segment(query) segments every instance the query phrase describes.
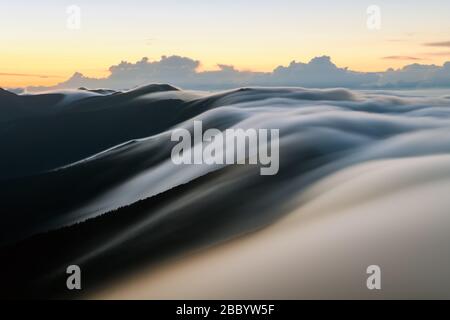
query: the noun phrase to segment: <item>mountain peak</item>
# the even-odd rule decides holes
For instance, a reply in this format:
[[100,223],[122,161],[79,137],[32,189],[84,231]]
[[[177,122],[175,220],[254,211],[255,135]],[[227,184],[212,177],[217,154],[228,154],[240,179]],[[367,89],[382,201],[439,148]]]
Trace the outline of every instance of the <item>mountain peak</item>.
[[175,87],[168,84],[148,84],[150,85],[146,85],[138,87],[134,89],[130,90],[130,92],[133,92],[143,94],[159,92],[172,91],[179,91],[179,89]]

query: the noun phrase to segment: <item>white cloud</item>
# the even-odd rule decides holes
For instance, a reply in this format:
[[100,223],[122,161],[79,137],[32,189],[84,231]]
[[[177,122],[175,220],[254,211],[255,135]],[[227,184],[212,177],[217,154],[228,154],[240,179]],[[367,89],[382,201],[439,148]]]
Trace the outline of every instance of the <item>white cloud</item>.
[[412,64],[396,70],[390,69],[385,72],[358,72],[336,66],[328,56],[317,57],[306,63],[293,61],[287,66],[280,66],[271,72],[261,72],[241,71],[230,65],[218,64],[219,70],[215,71],[198,71],[201,62],[190,58],[178,56],[163,56],[159,61],[151,61],[147,58],[143,58],[135,63],[124,61],[109,68],[111,74],[105,78],[90,78],[76,72],[70,79],[53,87],[39,88],[28,88],[32,91],[37,90],[60,89],[86,87],[93,88],[127,89],[151,83],[168,83],[186,89],[227,89],[245,86],[292,86],[326,88],[331,87],[364,88],[398,88],[435,87],[450,86],[450,61],[442,66],[417,64]]

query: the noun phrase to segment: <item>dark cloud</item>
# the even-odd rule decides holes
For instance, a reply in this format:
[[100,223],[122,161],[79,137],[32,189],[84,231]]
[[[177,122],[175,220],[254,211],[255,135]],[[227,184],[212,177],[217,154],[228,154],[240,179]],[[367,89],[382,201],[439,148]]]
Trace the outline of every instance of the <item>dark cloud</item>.
[[424,60],[421,58],[410,56],[387,56],[382,58],[382,59],[389,60]]
[[427,43],[423,44],[426,46],[439,47],[450,47],[450,41],[446,41],[442,42],[437,42]]

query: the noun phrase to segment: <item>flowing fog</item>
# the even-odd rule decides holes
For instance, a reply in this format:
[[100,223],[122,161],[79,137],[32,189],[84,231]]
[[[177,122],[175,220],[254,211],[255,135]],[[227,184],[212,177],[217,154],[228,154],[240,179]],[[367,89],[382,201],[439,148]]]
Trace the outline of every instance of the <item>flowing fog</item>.
[[[447,195],[450,188],[450,91],[350,91],[345,89],[251,88],[212,93],[182,91],[172,87],[152,86],[125,92],[102,91],[83,93],[59,92],[60,99],[33,119],[17,114],[1,129],[0,144],[9,155],[6,162],[0,166],[2,177],[11,183],[1,191],[7,194],[3,241],[16,241],[37,233],[74,225],[89,225],[89,219],[97,218],[95,232],[101,236],[81,247],[69,261],[99,270],[100,262],[109,257],[126,266],[129,256],[153,255],[144,248],[181,248],[169,260],[157,259],[135,271],[117,277],[87,295],[96,298],[398,298],[450,298],[450,199]],[[194,120],[203,122],[204,128],[280,129],[280,170],[276,176],[260,176],[258,166],[214,165],[175,165],[171,159],[171,133],[179,127],[193,131]],[[137,218],[126,220],[109,234],[108,217],[140,201],[162,196],[166,198]],[[373,292],[366,288],[366,267],[378,264],[382,270],[382,291]],[[60,203],[46,202],[51,194],[65,200]],[[26,148],[40,140],[40,153]],[[36,120],[44,127],[29,133],[29,129]],[[25,208],[31,204],[37,209],[27,215]],[[55,150],[50,159],[43,150]],[[183,242],[193,240],[193,244],[186,249]],[[64,119],[64,128],[54,124]],[[34,134],[34,142],[23,139]],[[56,263],[54,274],[62,271]],[[26,207],[20,200],[28,197]],[[38,95],[20,96],[37,99]],[[98,119],[86,124],[87,119]]]

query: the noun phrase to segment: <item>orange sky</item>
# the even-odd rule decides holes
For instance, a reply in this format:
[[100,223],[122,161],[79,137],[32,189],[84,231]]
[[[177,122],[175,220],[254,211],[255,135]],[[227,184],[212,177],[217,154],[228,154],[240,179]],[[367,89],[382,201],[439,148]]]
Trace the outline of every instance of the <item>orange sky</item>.
[[436,64],[441,65],[450,59],[450,46],[427,46],[426,43],[449,41],[450,27],[450,2],[432,1],[378,1],[381,12],[381,29],[370,31],[367,27],[367,8],[371,3],[367,1],[337,1],[318,0],[314,2],[286,0],[276,1],[262,0],[249,0],[245,2],[192,0],[187,2],[173,1],[147,1],[133,0],[125,2],[115,1],[106,2],[81,0],[77,1],[80,9],[80,29],[69,29],[67,23],[70,16],[67,12],[68,1],[45,0],[34,3],[18,0],[0,12],[0,26],[3,31],[0,35],[0,87],[19,87],[31,85],[53,85],[67,79],[76,71],[92,77],[107,77],[109,67],[123,60],[134,62],[146,56],[151,60],[158,60],[163,55],[181,55],[202,61],[201,70],[215,69],[217,63],[233,65],[240,70],[271,71],[279,65],[287,65],[293,60],[305,62],[316,56],[329,55],[338,66],[360,71],[383,71],[390,67],[399,68],[410,63]]

